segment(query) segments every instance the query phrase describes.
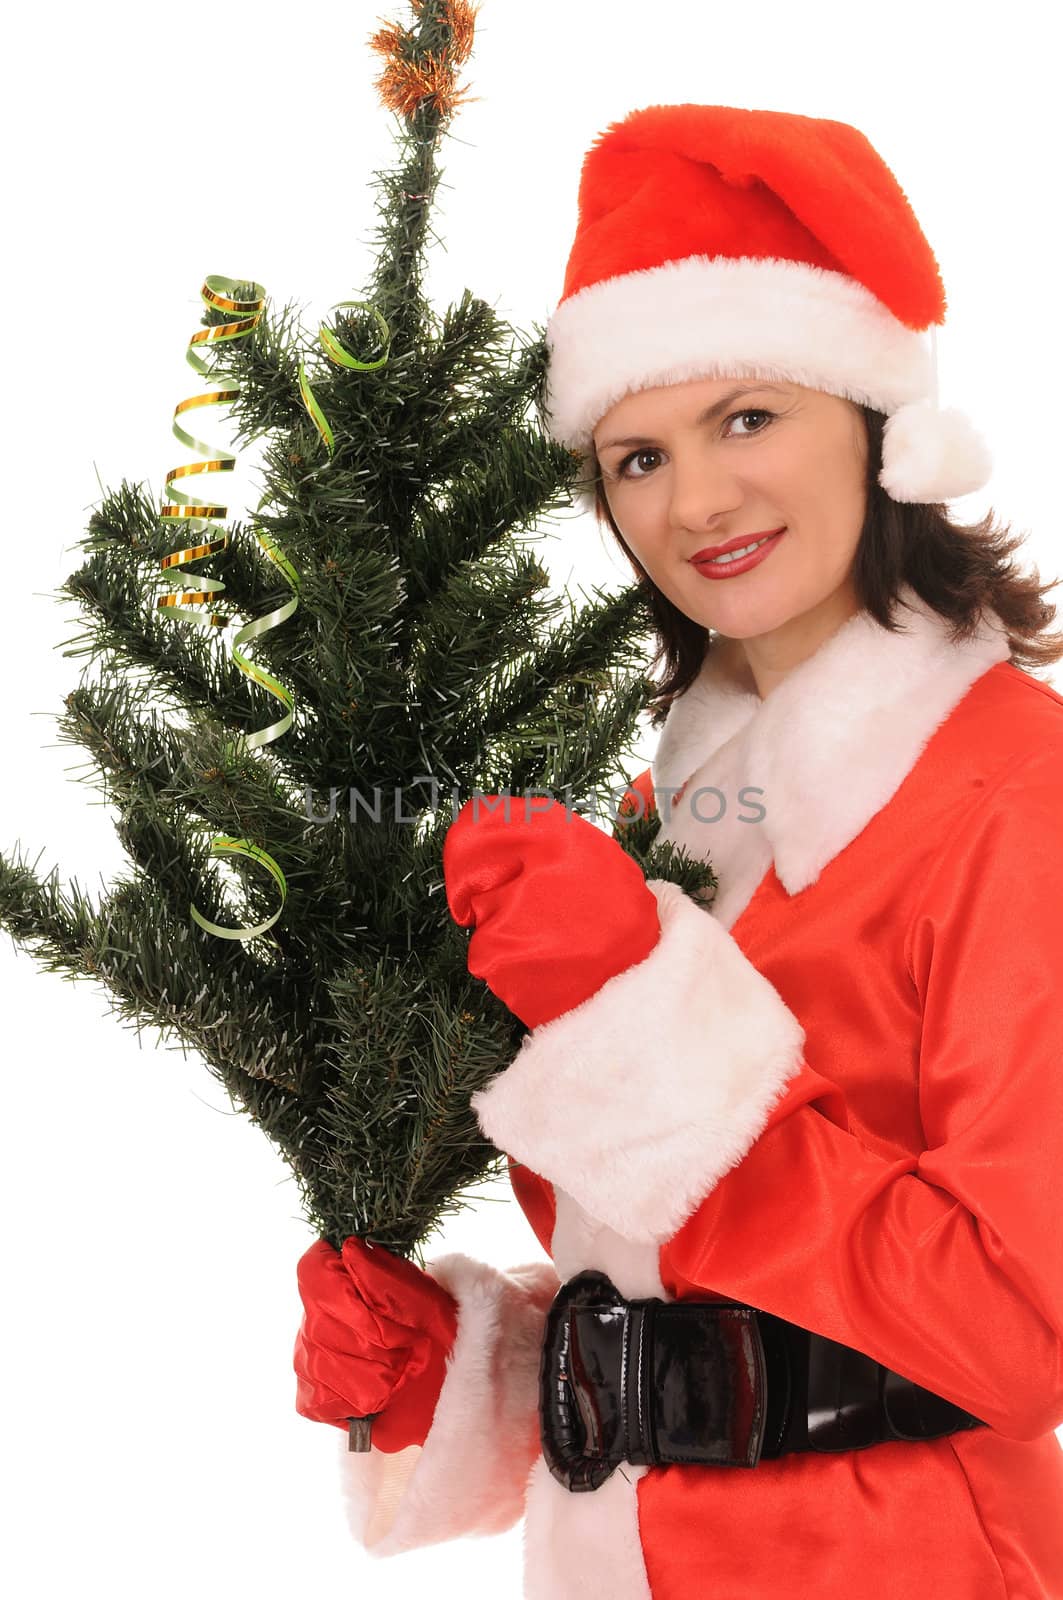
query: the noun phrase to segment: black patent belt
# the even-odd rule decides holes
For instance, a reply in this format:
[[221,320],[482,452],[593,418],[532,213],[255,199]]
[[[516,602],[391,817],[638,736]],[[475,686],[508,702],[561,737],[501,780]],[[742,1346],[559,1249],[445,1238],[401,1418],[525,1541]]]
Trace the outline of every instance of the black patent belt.
[[541,1357],[539,1407],[543,1454],[552,1475],[572,1491],[596,1490],[621,1462],[755,1467],[759,1461],[798,1451],[840,1452],[894,1440],[928,1440],[986,1423],[857,1351],[741,1302],[626,1300],[604,1273],[587,1270],[561,1285],[547,1316]]

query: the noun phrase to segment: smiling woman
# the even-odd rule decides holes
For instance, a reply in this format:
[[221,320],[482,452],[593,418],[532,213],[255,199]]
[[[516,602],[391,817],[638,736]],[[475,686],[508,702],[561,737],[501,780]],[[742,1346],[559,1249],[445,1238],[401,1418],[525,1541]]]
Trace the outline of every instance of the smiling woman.
[[[1063,1278],[1057,1223],[1063,1162],[1063,1025],[1057,979],[1063,956],[1063,698],[1023,669],[1063,655],[1039,581],[1014,571],[1006,529],[952,522],[944,502],[987,481],[987,451],[963,414],[937,409],[934,328],[945,315],[939,268],[902,189],[863,135],[845,123],[784,113],[686,104],[638,110],[600,136],[584,160],[577,232],[549,339],[545,414],[552,437],[587,460],[583,480],[640,578],[669,668],[657,755],[633,792],[658,807],[657,841],[710,861],[719,883],[711,904],[643,874],[582,818],[484,830],[459,817],[443,858],[450,906],[473,933],[468,966],[530,1024],[519,1054],[473,1101],[483,1133],[510,1156],[513,1187],[559,1279],[494,1283],[486,1318],[470,1305],[413,1476],[358,1459],[346,1471],[358,1528],[381,1553],[525,1519],[525,1596],[573,1600],[592,1588],[632,1600],[680,1600],[703,1591],[789,1600],[867,1600],[932,1591],[942,1600],[1059,1600],[1063,1586]],[[548,1005],[552,974],[564,975],[565,1008]]]
[[[589,447],[587,477],[593,487],[595,516],[611,531],[637,577],[659,645],[653,663],[664,667],[652,705],[658,722],[725,639],[735,640],[762,698],[848,616],[863,610],[891,632],[897,628],[898,592],[906,583],[949,624],[955,639],[972,637],[981,609],[989,607],[1007,625],[1015,664],[1037,670],[1063,659],[1063,632],[1049,630],[1057,609],[1044,598],[1056,582],[1044,583],[1012,561],[1026,539],[1000,520],[993,508],[972,525],[955,518],[945,504],[894,501],[881,484],[884,415],[873,407],[795,385],[729,383],[714,405],[701,402],[725,387],[720,380],[698,380],[629,394],[601,418]],[[780,525],[787,531],[736,571],[756,570],[747,583],[707,585],[705,560],[691,570],[690,556],[725,551]],[[725,414],[736,400],[749,401],[749,408]]]
[[[626,549],[644,575],[676,609],[702,628],[741,640],[761,697],[861,607],[850,573],[866,512],[866,435],[857,406],[842,398],[796,385],[735,389],[732,381],[707,379],[643,390],[626,396],[607,412],[595,429],[605,499]],[[753,407],[771,401],[775,410],[752,409],[723,415],[739,395]],[[716,565],[722,554],[752,546],[752,554]]]

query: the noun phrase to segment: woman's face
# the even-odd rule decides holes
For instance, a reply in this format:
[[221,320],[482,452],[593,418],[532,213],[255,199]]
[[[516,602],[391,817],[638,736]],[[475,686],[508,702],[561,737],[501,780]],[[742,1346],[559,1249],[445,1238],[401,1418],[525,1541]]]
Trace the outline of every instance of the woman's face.
[[[784,668],[816,645],[859,608],[849,575],[865,518],[867,437],[860,409],[848,400],[792,383],[761,383],[751,378],[696,379],[623,396],[595,425],[594,440],[609,509],[629,548],[654,583],[689,618],[724,635],[761,644],[746,652],[753,666]],[[750,569],[720,578],[706,577],[704,563],[692,565],[692,555],[741,536],[743,544],[782,527],[787,530]]]

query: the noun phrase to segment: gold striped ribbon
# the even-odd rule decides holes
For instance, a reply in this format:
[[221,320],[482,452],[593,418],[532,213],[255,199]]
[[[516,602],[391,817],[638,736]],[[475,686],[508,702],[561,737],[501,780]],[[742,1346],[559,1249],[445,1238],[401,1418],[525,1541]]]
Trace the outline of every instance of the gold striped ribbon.
[[[226,627],[231,620],[211,608],[226,586],[219,580],[179,570],[225,548],[230,540],[224,525],[228,507],[203,499],[195,500],[174,487],[178,481],[205,474],[234,471],[236,455],[212,446],[188,433],[177,420],[196,408],[230,402],[240,394],[239,386],[198,394],[181,401],[175,409],[172,431],[178,439],[205,459],[176,467],[166,474],[161,519],[187,522],[197,542],[171,552],[159,563],[178,586],[157,598],[157,607],[174,620],[188,621],[207,630]],[[285,705],[284,715],[265,728],[226,743],[226,758],[269,744],[287,731],[293,720],[293,698],[286,686],[244,654],[239,647],[288,619],[299,605],[296,594],[281,606],[242,626],[231,639],[231,654],[239,669]],[[247,336],[258,323],[265,303],[265,289],[257,283],[252,283],[253,300],[234,298],[242,281],[210,274],[201,288],[201,298],[209,305],[236,314],[237,320],[198,330],[189,341],[186,358],[200,375],[210,377],[209,369],[197,352],[199,346]],[[281,868],[270,854],[248,839],[222,835],[212,840],[209,857],[240,855],[267,869],[280,887],[281,904],[273,915],[257,925],[229,929],[204,917],[194,905],[190,907],[192,919],[206,931],[218,937],[245,941],[261,936],[280,918],[287,896],[287,884]],[[255,531],[260,547],[279,569],[294,592],[298,588],[299,575],[273,537],[256,524]]]
[[[195,395],[180,402],[174,411],[174,436],[205,459],[176,467],[166,474],[161,519],[186,522],[198,541],[170,553],[160,562],[177,586],[158,598],[157,606],[175,620],[188,621],[207,630],[227,626],[231,618],[221,616],[211,606],[226,587],[222,581],[180,570],[227,547],[226,505],[193,499],[174,486],[179,481],[201,475],[235,470],[236,455],[193,437],[177,420],[195,408],[232,402],[241,392],[237,386]],[[242,671],[286,706],[284,714],[269,726],[226,744],[227,757],[267,745],[287,731],[293,720],[293,698],[286,686],[244,654],[239,647],[288,619],[298,606],[298,596],[294,596],[277,609],[242,626],[231,641],[231,655]],[[201,289],[201,298],[209,305],[235,313],[237,320],[199,330],[190,339],[185,359],[203,376],[210,377],[209,369],[196,350],[202,345],[247,336],[259,321],[265,302],[265,289],[257,283],[252,283],[253,300],[234,298],[242,281],[210,274]],[[287,896],[287,882],[275,858],[249,840],[225,835],[211,840],[210,857],[240,855],[266,868],[280,887],[281,904],[271,917],[253,926],[226,928],[204,917],[194,905],[190,908],[193,921],[215,936],[244,941],[263,935],[280,918]],[[323,324],[318,337],[329,359],[346,369],[376,371],[389,359],[391,333],[385,317],[369,302],[343,301],[330,309],[367,308],[376,320],[385,345],[380,357],[366,362],[352,355]],[[297,375],[302,400],[329,452],[334,453],[335,435],[311,388],[301,361]],[[279,545],[263,528],[255,526],[256,539],[295,592],[300,577]]]

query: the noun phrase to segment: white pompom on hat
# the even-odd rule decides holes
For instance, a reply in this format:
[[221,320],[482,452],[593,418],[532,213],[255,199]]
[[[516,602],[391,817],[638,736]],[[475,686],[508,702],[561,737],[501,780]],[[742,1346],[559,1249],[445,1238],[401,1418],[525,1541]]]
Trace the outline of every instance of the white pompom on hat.
[[[987,444],[962,411],[938,408],[936,329],[944,323],[946,300],[938,264],[898,181],[862,133],[842,122],[774,111],[686,104],[637,110],[599,135],[584,159],[578,196],[578,223],[560,300],[546,327],[548,358],[543,410],[549,435],[580,456],[589,453],[595,424],[624,394],[701,377],[746,376],[800,384],[871,406],[886,415],[879,484],[896,501],[938,503],[985,486],[993,467]],[[594,481],[584,476],[577,489],[590,493]]]

